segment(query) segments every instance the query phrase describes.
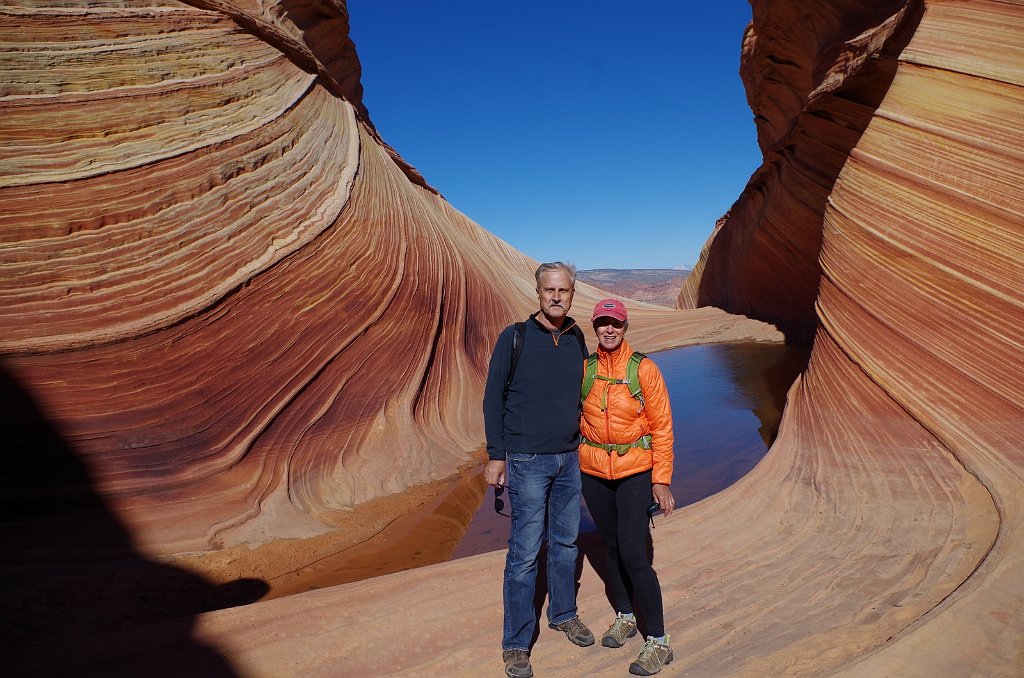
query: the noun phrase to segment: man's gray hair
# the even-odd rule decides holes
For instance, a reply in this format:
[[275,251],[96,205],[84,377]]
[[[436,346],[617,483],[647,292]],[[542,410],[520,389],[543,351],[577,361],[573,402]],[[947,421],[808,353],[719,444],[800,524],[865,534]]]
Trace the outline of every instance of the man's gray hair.
[[544,273],[552,271],[562,271],[568,274],[570,278],[572,287],[575,287],[577,272],[576,266],[559,261],[548,263],[543,263],[536,269],[535,276],[538,290],[540,289],[541,277]]

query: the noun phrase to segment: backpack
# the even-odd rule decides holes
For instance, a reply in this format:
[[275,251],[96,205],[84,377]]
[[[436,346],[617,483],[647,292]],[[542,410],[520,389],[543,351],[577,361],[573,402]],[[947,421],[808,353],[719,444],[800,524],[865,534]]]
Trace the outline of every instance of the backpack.
[[[626,379],[620,379],[596,375],[598,356],[597,352],[590,354],[587,358],[581,390],[581,402],[586,399],[593,386],[595,378],[615,384],[625,384],[629,387],[630,396],[638,400],[640,404],[638,412],[642,411],[645,405],[639,375],[639,364],[648,356],[635,350],[630,357],[626,369]],[[602,410],[607,407],[607,389],[603,396]]]
[[[523,351],[525,327],[525,322],[517,322],[514,326],[511,360],[504,387],[503,394],[503,401],[507,401],[509,389],[517,367],[519,359]],[[582,355],[585,359],[588,355],[586,349],[585,340],[583,333],[579,326],[574,324],[571,330],[579,343]]]

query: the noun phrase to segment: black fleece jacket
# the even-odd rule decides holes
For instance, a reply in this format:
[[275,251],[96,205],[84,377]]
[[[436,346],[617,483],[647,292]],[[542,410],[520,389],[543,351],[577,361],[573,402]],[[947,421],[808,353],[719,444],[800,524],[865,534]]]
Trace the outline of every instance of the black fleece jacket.
[[576,321],[567,317],[560,332],[551,332],[532,316],[524,323],[523,350],[510,386],[507,401],[503,401],[503,393],[511,362],[514,325],[507,326],[498,337],[490,361],[483,402],[484,421],[488,456],[494,460],[504,460],[509,452],[545,454],[559,453],[577,449],[579,442],[580,395],[586,347],[582,346],[573,329]]

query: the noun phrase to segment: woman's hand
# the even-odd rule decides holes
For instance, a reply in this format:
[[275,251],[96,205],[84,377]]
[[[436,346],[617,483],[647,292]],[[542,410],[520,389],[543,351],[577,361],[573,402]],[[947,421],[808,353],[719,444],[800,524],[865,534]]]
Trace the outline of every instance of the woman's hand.
[[653,484],[652,489],[652,494],[653,498],[661,507],[665,516],[670,516],[674,509],[675,502],[669,486],[662,484]]

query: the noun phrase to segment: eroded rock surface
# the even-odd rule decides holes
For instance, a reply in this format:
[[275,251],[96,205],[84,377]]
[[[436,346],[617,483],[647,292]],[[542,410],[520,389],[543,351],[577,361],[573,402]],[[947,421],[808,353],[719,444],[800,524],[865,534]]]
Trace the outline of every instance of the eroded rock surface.
[[832,534],[831,546],[796,537],[784,559],[840,554],[844,563],[861,561],[859,575],[832,563],[833,583],[818,586],[827,599],[864,597],[863,617],[846,628],[854,642],[829,641],[846,656],[828,664],[861,675],[963,675],[975,671],[1008,676],[1023,667],[1024,587],[1015,575],[1024,563],[1021,544],[1024,456],[1024,379],[1021,372],[1024,234],[1019,183],[1024,173],[1024,71],[1024,6],[1017,2],[876,2],[871,13],[858,3],[790,3],[754,3],[755,20],[745,39],[743,72],[766,160],[728,215],[720,221],[680,299],[680,306],[709,304],[777,322],[795,336],[817,328],[810,369],[792,395],[778,443],[751,483],[782,481],[792,499],[810,488],[803,507],[847,517],[815,527]]
[[[362,105],[359,66],[348,33],[347,11],[341,3],[0,2],[0,139],[0,371],[10,468],[1,492],[12,520],[4,548],[5,627],[18,644],[48,628],[60,633],[118,627],[220,606],[321,584],[315,567],[389,524],[407,509],[393,504],[381,522],[351,527],[351,508],[450,476],[479,459],[482,443],[481,393],[489,353],[500,328],[536,309],[532,262],[461,215],[380,139]],[[776,329],[711,309],[685,313],[636,304],[637,344],[648,350],[706,340],[779,339]],[[576,303],[584,317],[602,293],[582,285]],[[233,599],[223,587],[239,576],[253,583]],[[113,571],[124,585],[110,588],[102,578]]]

